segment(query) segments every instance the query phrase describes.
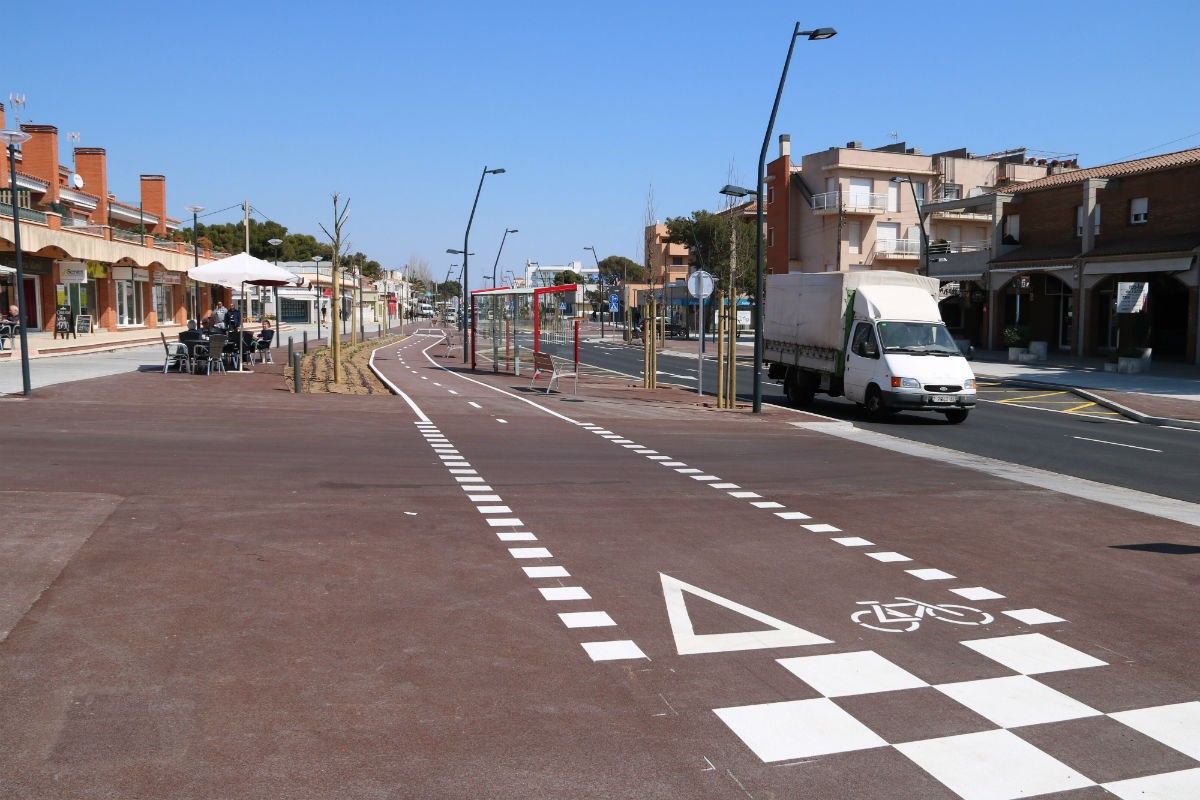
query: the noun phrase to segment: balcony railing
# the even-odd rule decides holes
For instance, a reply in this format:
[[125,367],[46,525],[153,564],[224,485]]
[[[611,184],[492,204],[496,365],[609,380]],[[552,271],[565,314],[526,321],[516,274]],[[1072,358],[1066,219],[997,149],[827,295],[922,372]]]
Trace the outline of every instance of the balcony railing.
[[836,213],[839,209],[845,213],[862,213],[869,214],[882,213],[887,210],[888,195],[854,191],[847,193],[835,191],[813,195],[813,212],[822,214]]
[[990,249],[990,242],[981,240],[982,241],[944,242],[932,241],[929,246],[929,251],[931,255],[936,255],[977,252]]
[[[43,225],[47,225],[47,216],[43,213],[30,209],[24,207],[18,206],[18,215],[20,220],[28,221],[38,223]],[[0,203],[0,215],[11,218],[13,215],[11,204],[4,203]]]
[[142,244],[144,240],[143,235],[136,231],[130,231],[112,226],[111,231],[111,236],[113,240],[120,240]]
[[894,239],[882,238],[876,240],[876,254],[894,257],[915,257],[920,255],[920,241],[908,239]]

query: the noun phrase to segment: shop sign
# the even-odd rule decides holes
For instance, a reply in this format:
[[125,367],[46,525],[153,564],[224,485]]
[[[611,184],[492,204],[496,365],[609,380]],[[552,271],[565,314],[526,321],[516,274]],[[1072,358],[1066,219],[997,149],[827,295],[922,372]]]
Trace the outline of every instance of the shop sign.
[[114,266],[111,270],[111,277],[115,280],[132,280],[133,267],[120,267]]
[[150,278],[149,269],[143,268],[136,268],[132,268],[132,278],[134,281],[149,282]]
[[158,283],[166,285],[181,285],[181,273],[160,270],[156,274],[156,279]]
[[86,267],[88,277],[99,279],[107,278],[109,275],[107,265],[100,262],[92,261],[88,261]]
[[1144,308],[1148,295],[1148,282],[1117,282],[1116,310],[1118,314],[1140,313]]
[[86,263],[82,262],[72,262],[64,261],[59,263],[60,273],[60,282],[66,284],[83,284],[87,283],[88,277],[88,267]]

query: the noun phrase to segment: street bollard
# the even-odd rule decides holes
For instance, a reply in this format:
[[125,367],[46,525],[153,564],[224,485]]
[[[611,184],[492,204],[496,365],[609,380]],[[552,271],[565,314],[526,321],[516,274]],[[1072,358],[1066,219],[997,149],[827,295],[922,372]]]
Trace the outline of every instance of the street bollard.
[[306,354],[308,353],[308,335],[306,330],[302,332],[303,336],[303,353]]
[[302,390],[302,384],[300,367],[301,359],[300,354],[293,354],[292,358],[294,393],[300,394]]
[[291,363],[293,358],[294,350],[294,346],[293,337],[289,335],[288,340],[288,350],[287,363]]
[[377,327],[377,338],[383,338],[383,331],[382,324],[378,324]]

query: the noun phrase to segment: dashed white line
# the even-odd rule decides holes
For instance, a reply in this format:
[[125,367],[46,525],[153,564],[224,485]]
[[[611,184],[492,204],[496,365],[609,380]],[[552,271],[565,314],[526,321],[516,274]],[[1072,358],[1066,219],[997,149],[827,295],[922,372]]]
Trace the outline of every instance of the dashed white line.
[[532,578],[547,578],[570,577],[570,573],[563,567],[559,566],[536,566],[532,567],[522,567],[527,577]]
[[867,553],[866,555],[871,558],[884,563],[911,561],[910,558],[894,551],[885,551],[883,552]]
[[776,512],[775,515],[781,519],[792,520],[809,519],[810,516],[801,512],[791,511],[786,511],[784,512]]
[[468,401],[468,404],[473,407],[477,409],[482,409],[481,405],[473,401]]
[[519,559],[548,558],[552,556],[549,550],[543,547],[517,547],[508,549],[513,558]]
[[591,596],[581,587],[576,586],[574,587],[549,587],[538,589],[546,601],[590,600]]

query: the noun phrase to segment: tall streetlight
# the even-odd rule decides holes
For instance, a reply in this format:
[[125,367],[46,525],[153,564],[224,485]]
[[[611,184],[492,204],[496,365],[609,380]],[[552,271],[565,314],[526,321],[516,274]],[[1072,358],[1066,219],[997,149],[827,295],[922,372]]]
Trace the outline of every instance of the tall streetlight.
[[316,273],[315,291],[316,297],[315,307],[314,305],[317,327],[317,340],[321,339],[321,332],[322,328],[321,319],[321,312],[322,290],[320,286],[320,276],[319,263],[323,260],[323,256],[319,255],[313,255]]
[[600,270],[598,255],[594,246],[585,246],[583,249],[591,252],[597,267],[597,281],[600,287],[600,292],[602,299],[599,310],[601,325],[601,338],[603,339],[605,335],[604,310],[604,306],[607,300],[603,295],[604,282]]
[[762,371],[764,323],[763,318],[765,289],[764,216],[763,185],[766,179],[766,157],[796,40],[803,35],[810,41],[830,39],[838,33],[832,28],[820,28],[804,31],[797,21],[789,41],[789,45],[759,157],[755,194],[757,203],[756,226],[756,263],[755,308],[756,319],[754,345],[753,398],[752,412],[758,414],[762,409]]
[[491,278],[493,287],[496,287],[496,271],[499,260],[508,234],[513,233],[518,233],[519,229],[506,229],[504,234],[494,262]]
[[925,223],[920,200],[917,195],[915,184],[910,177],[892,177],[890,182],[898,185],[906,182],[910,187],[918,217],[918,222],[921,234],[922,252],[920,259],[922,270],[920,274],[929,276],[929,249],[928,234],[925,227]]
[[13,222],[15,258],[15,276],[19,323],[19,335],[21,346],[21,367],[24,397],[30,397],[32,392],[29,365],[23,265],[17,196],[16,145],[29,140],[32,136],[22,131],[2,130],[0,134],[0,141],[6,145],[10,169],[10,206]]
[[[466,321],[466,301],[467,291],[465,281],[467,263],[469,255],[476,255],[473,253],[468,253],[463,250],[448,249],[446,251],[447,254],[462,255],[465,260],[460,271],[460,314],[463,318],[462,323],[464,342],[466,341],[467,326]],[[448,284],[450,274],[449,269],[445,280]],[[460,265],[451,265],[452,268]]]
[[462,275],[463,293],[462,323],[463,337],[463,359],[466,364],[469,358],[466,345],[467,326],[466,301],[467,283],[469,279],[468,267],[469,263],[469,236],[479,198],[485,178],[490,174],[497,175],[505,173],[505,168],[488,169],[485,165],[483,169],[464,236],[464,246],[461,252],[464,258]]
[[[194,262],[194,269],[199,267],[198,260],[199,249],[198,238],[198,214],[204,211],[204,207],[197,205],[188,206],[186,210],[192,213],[193,217],[193,240]],[[199,312],[200,308],[199,291],[198,281],[193,280],[192,283],[194,305],[192,317],[198,321],[200,316]]]
[[[279,331],[280,317],[279,287],[274,287],[274,304],[276,320],[275,330]],[[275,248],[275,266],[278,267],[279,261],[280,250],[283,240],[278,238],[271,238],[266,242]],[[265,309],[263,309],[263,316],[265,319]]]

